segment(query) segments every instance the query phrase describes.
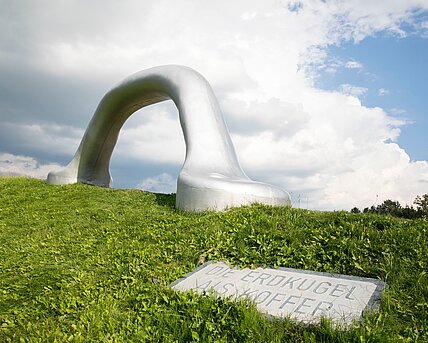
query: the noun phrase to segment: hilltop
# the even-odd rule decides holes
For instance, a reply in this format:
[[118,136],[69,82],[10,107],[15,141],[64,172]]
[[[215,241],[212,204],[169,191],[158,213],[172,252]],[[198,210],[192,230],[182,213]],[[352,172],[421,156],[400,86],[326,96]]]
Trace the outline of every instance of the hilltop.
[[[183,342],[195,341],[238,342],[362,342],[397,341],[420,342],[428,340],[428,225],[425,219],[408,220],[373,214],[338,212],[323,212],[258,205],[232,209],[225,212],[188,213],[174,209],[175,195],[156,194],[134,190],[107,189],[80,184],[48,187],[43,180],[24,178],[0,178],[0,341],[69,341],[120,342],[124,341]],[[388,284],[379,312],[369,314],[364,322],[347,331],[333,329],[327,321],[318,326],[306,326],[286,320],[273,320],[260,315],[252,304],[187,293],[176,293],[169,288],[170,284],[207,260],[224,260],[243,267],[267,266],[295,268],[383,279]]]

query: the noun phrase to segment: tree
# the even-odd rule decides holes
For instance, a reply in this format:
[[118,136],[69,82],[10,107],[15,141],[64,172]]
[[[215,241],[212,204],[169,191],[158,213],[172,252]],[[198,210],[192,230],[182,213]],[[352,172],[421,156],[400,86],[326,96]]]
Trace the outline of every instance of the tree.
[[[415,209],[414,207],[406,205],[405,207],[402,207],[398,201],[394,201],[389,199],[384,201],[383,203],[375,207],[376,206],[367,207],[363,209],[363,213],[370,213],[382,215],[389,215],[409,219],[413,219],[417,218],[428,217],[428,195],[425,195],[421,197],[418,196],[415,200],[415,204],[417,204],[419,208]],[[360,213],[360,211],[357,207],[351,208],[351,213]]]
[[394,201],[389,199],[386,199],[382,204],[377,206],[376,211],[377,213],[382,214],[389,214],[395,216],[400,216],[401,210],[402,209],[400,204],[398,201]]
[[428,194],[425,194],[421,196],[417,196],[414,201],[415,206],[416,204],[416,209],[420,215],[420,217],[422,217],[426,218],[428,215]]

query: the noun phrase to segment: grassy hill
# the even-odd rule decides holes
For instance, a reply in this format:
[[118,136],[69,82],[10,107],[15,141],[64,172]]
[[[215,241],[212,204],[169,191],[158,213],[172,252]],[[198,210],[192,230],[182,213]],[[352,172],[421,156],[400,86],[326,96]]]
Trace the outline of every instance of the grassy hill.
[[[99,188],[81,184],[60,186],[46,186],[42,180],[23,178],[0,178],[0,342],[126,342],[349,342],[428,342],[428,226],[426,220],[407,220],[375,215],[338,212],[322,212],[255,205],[219,213],[210,212],[197,214],[178,211],[174,208],[175,197],[132,190],[118,190]],[[348,331],[335,330],[326,322],[316,326],[306,326],[285,320],[268,319],[258,313],[252,304],[172,291],[169,286],[173,281],[191,271],[205,260],[224,260],[240,266],[279,266],[376,278],[387,282],[380,311],[369,315],[364,322]]]

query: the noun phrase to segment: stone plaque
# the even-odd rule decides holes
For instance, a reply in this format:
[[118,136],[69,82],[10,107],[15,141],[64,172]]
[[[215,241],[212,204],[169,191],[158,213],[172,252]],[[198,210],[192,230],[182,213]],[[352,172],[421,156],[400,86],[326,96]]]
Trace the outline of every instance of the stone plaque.
[[374,279],[285,268],[271,269],[258,268],[254,269],[244,268],[246,269],[231,268],[223,262],[207,262],[185,277],[178,280],[172,285],[173,289],[180,291],[192,290],[200,294],[211,292],[219,296],[230,297],[237,299],[247,297],[253,301],[261,312],[277,317],[288,317],[306,323],[318,323],[323,316],[331,319],[334,323],[351,324],[353,320],[361,320],[364,310],[378,310],[384,282]]

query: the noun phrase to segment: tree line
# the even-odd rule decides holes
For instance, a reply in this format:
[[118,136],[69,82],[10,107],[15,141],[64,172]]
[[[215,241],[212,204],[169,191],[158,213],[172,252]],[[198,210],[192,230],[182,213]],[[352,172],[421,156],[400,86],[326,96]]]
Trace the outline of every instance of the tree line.
[[410,219],[423,218],[428,218],[428,193],[421,196],[417,196],[413,202],[413,205],[409,206],[402,207],[398,201],[389,200],[385,200],[382,204],[376,206],[366,207],[361,211],[356,207],[352,208],[350,212],[353,213],[373,213],[383,215],[390,215],[392,216]]

